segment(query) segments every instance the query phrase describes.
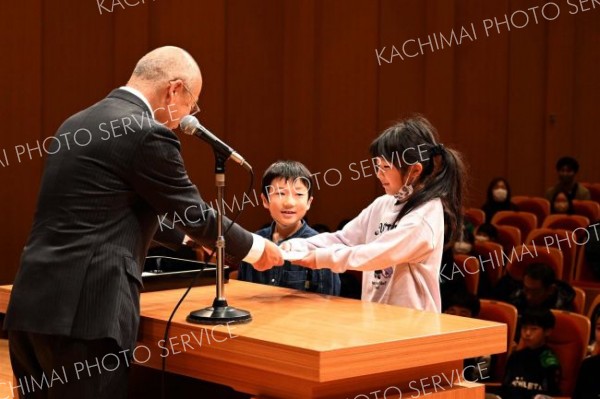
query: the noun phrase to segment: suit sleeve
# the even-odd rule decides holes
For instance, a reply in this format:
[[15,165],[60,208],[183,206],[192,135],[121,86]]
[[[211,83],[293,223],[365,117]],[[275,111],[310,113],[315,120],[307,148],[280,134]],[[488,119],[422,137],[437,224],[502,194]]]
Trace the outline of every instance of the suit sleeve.
[[[190,180],[187,174],[180,151],[180,142],[173,132],[162,126],[154,126],[142,139],[133,155],[132,168],[130,175],[131,183],[137,193],[147,201],[157,213],[157,218],[159,225],[158,236],[165,234],[165,230],[181,229],[200,244],[213,247],[217,234],[216,213],[202,199],[196,187]],[[248,231],[224,217],[225,231],[229,231],[225,237],[227,244],[226,251],[228,255],[227,261],[233,263],[241,261],[249,252],[253,243],[253,237]]]

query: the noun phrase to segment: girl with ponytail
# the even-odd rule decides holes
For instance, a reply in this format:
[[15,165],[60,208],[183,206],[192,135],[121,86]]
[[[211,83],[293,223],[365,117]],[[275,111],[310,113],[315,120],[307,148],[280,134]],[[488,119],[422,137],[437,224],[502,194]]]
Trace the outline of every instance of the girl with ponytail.
[[371,143],[370,151],[378,166],[377,176],[386,192],[367,207],[341,230],[333,233],[324,233],[305,239],[288,240],[281,248],[290,252],[284,255],[300,265],[314,269],[328,268],[337,273],[350,269],[363,270],[362,300],[383,303],[430,311],[441,312],[440,286],[439,281],[445,231],[449,233],[446,241],[452,243],[462,228],[462,207],[464,167],[459,154],[439,143],[435,129],[425,118],[418,116],[403,120],[387,129]]

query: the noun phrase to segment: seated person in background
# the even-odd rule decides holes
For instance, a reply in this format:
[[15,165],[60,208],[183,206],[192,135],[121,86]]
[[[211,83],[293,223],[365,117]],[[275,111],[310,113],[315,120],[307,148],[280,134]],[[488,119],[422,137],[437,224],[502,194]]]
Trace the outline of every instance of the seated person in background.
[[[480,311],[480,301],[478,297],[464,290],[459,290],[445,298],[442,305],[443,313],[464,317],[477,318]],[[491,355],[486,355],[464,360],[463,368],[466,374],[464,378],[469,381],[479,381],[488,379],[490,375],[491,359]]]
[[600,349],[598,346],[598,342],[600,342],[600,317],[596,317],[594,325],[595,327],[595,348],[591,354],[591,357],[586,358],[582,364],[578,376],[575,389],[572,398],[575,399],[595,399],[600,398]]
[[487,190],[487,199],[481,208],[485,213],[487,222],[491,223],[493,216],[499,211],[506,211],[510,210],[514,211],[518,210],[517,206],[511,202],[511,189],[506,179],[502,178],[494,178],[490,183]]
[[486,241],[497,242],[498,236],[498,231],[496,227],[490,223],[486,222],[481,225],[476,229],[474,237],[475,242],[484,242]]
[[600,280],[600,239],[596,236],[595,231],[596,227],[598,227],[593,224],[587,227],[587,231],[590,238],[588,242],[585,244],[584,251],[585,260],[593,274],[596,279]]
[[588,189],[576,182],[575,178],[579,170],[579,164],[577,160],[571,157],[566,156],[559,159],[556,165],[556,169],[558,176],[558,181],[556,185],[548,189],[545,196],[551,202],[557,192],[562,191],[566,192],[569,199],[571,200],[575,199],[580,200],[591,200],[591,195]]
[[[311,174],[307,168],[299,162],[293,161],[279,161],[272,164],[265,172],[262,179],[262,188],[261,197],[264,207],[268,209],[273,220],[269,227],[260,230],[255,233],[278,244],[292,238],[304,238],[313,236],[318,233],[305,223],[303,219],[312,202],[312,181]],[[282,265],[262,272],[255,270],[252,265],[244,262],[240,265],[238,279],[240,280],[303,290],[332,295],[340,295],[340,276],[328,269],[313,270],[286,262]]]
[[555,323],[555,317],[549,309],[532,309],[524,313],[521,317],[521,339],[524,345],[523,349],[515,351],[511,354],[507,362],[506,370],[501,390],[501,398],[506,399],[529,399],[538,394],[547,395],[560,395],[559,384],[561,372],[559,360],[555,353],[546,345],[546,341],[551,333]]
[[567,193],[563,191],[556,192],[551,201],[551,214],[569,214],[567,215],[573,214],[573,204],[571,199],[569,198]]
[[592,328],[590,343],[588,347],[587,356],[591,356],[600,355],[600,305],[597,305],[592,314],[592,318],[591,322]]
[[575,297],[575,290],[567,283],[557,279],[554,271],[551,267],[543,263],[533,263],[528,266],[524,275],[522,288],[516,290],[510,299],[512,304],[517,307],[520,315],[528,308],[536,308],[557,309],[570,311],[574,310],[573,302]]

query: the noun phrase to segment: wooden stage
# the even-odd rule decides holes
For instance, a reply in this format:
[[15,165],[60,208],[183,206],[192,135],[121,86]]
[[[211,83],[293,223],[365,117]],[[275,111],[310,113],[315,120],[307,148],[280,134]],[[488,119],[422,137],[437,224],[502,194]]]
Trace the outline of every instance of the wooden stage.
[[[214,286],[197,287],[192,290],[174,317],[167,342],[163,338],[166,321],[184,289],[142,293],[140,332],[135,357],[140,365],[159,369],[166,349],[167,370],[174,373],[226,385],[238,391],[264,398],[345,398],[352,399],[383,398],[385,391],[387,399],[403,397],[458,398],[483,398],[484,386],[463,381],[462,373],[462,359],[506,351],[506,326],[502,324],[335,297],[316,295],[288,289],[230,280],[225,291],[230,305],[250,311],[254,320],[248,324],[234,324],[213,327],[187,323],[186,318],[190,312],[211,305],[215,294]],[[0,312],[5,312],[11,286],[0,287]]]

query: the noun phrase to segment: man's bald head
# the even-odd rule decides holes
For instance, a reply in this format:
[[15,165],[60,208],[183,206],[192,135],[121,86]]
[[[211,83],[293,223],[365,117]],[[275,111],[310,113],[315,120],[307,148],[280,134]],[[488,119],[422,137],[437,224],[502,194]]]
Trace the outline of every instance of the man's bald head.
[[138,90],[149,102],[155,119],[171,129],[178,127],[180,119],[197,108],[197,102],[202,86],[202,79],[199,67],[191,55],[183,49],[172,46],[164,46],[151,51],[141,58],[135,67],[127,86]]
[[144,84],[148,84],[165,82],[177,78],[182,79],[187,85],[191,86],[201,78],[200,70],[196,62],[190,54],[184,50],[180,48],[172,46],[165,46],[153,50],[142,57],[138,62],[134,69],[130,82],[138,82]]

